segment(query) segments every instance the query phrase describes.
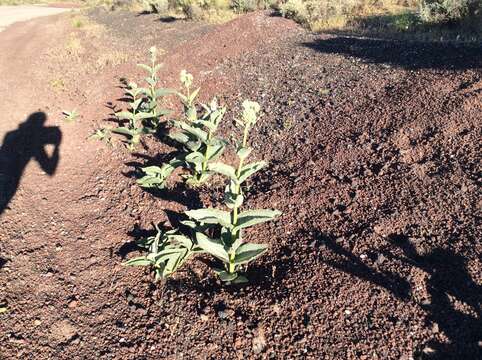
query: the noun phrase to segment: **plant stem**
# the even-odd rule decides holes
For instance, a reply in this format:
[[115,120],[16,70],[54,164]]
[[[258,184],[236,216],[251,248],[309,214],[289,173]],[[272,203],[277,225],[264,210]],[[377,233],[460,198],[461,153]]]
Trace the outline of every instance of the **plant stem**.
[[206,144],[206,148],[204,154],[204,159],[202,165],[202,170],[200,174],[198,174],[198,180],[199,182],[201,178],[204,173],[206,172],[208,163],[208,153],[210,148],[210,144],[209,144],[211,140],[213,135],[211,130],[208,130],[208,135]]
[[[237,225],[239,212],[239,207],[234,205],[231,215],[232,225],[235,226]],[[249,131],[249,125],[246,125],[244,129],[243,135],[242,148],[244,148],[247,146],[247,142]],[[236,177],[239,179],[243,165],[244,160],[240,157],[238,166],[236,172]],[[238,239],[239,235],[239,230],[231,233],[231,245]],[[235,271],[234,266],[234,253],[231,260],[231,254],[230,256],[229,273],[233,273]],[[238,181],[235,186],[235,191],[236,195],[241,195],[241,185]]]

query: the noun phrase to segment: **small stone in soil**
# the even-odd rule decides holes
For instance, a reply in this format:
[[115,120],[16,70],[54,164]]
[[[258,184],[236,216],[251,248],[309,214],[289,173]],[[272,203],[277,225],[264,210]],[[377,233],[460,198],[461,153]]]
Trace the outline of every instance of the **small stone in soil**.
[[256,354],[260,354],[266,348],[267,342],[266,344],[266,339],[264,335],[264,332],[262,328],[258,328],[257,335],[257,336],[253,338],[252,343],[252,348],[254,353]]

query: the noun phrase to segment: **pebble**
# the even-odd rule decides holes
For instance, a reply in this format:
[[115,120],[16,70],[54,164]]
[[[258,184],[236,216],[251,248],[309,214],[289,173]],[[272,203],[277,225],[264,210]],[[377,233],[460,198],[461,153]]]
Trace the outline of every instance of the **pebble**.
[[68,305],[68,307],[72,309],[73,308],[77,307],[78,304],[76,300],[71,301]]
[[264,332],[260,327],[258,330],[258,335],[252,339],[252,349],[255,354],[259,354],[264,351],[267,345],[265,335],[264,337]]
[[225,319],[229,316],[228,315],[225,311],[218,311],[218,314],[219,318],[224,319]]

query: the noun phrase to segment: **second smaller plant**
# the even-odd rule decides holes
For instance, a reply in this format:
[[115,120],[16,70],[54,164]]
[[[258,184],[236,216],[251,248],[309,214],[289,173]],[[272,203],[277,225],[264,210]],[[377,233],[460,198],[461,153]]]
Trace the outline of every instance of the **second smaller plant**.
[[226,112],[226,108],[219,106],[217,100],[213,99],[210,104],[201,106],[205,112],[200,118],[194,102],[200,89],[191,91],[192,75],[184,71],[181,74],[181,81],[185,88],[185,94],[179,93],[183,106],[184,120],[171,122],[175,130],[168,135],[170,139],[179,144],[180,150],[176,157],[161,166],[153,166],[142,168],[144,176],[138,180],[139,185],[146,188],[156,188],[161,189],[165,187],[167,179],[175,169],[181,167],[188,171],[182,175],[188,185],[197,186],[206,182],[212,173],[208,167],[209,163],[219,158],[223,152],[227,143],[226,141],[216,136],[216,132]]

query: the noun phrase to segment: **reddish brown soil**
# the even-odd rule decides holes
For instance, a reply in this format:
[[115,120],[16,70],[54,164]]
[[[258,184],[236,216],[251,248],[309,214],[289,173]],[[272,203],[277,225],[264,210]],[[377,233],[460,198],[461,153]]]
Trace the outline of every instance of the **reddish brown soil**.
[[[9,311],[0,316],[1,358],[68,359],[234,358],[385,359],[476,359],[482,357],[482,274],[480,217],[482,80],[482,51],[480,47],[442,46],[309,35],[290,22],[263,14],[252,14],[221,26],[192,25],[184,22],[159,23],[151,16],[93,13],[92,17],[113,31],[96,42],[73,65],[51,56],[49,50],[65,39],[69,24],[64,18],[42,19],[8,29],[0,35],[0,96],[11,101],[2,104],[1,134],[13,130],[38,108],[49,112],[48,126],[61,126],[60,160],[51,178],[41,171],[34,159],[26,167],[15,195],[0,218],[0,301],[7,303]],[[244,288],[222,287],[204,263],[196,259],[166,283],[154,285],[147,270],[122,267],[123,260],[136,254],[132,240],[151,228],[150,223],[168,220],[175,224],[176,214],[189,206],[214,203],[217,196],[204,189],[199,196],[181,186],[161,194],[148,194],[135,185],[134,165],[155,162],[171,149],[153,139],[146,139],[146,148],[131,156],[117,141],[113,148],[84,140],[96,123],[109,116],[105,103],[119,98],[118,77],[137,78],[140,72],[130,65],[106,68],[96,73],[68,71],[92,60],[95,54],[110,48],[122,49],[137,62],[139,52],[153,43],[166,50],[164,76],[167,85],[176,85],[179,69],[189,68],[203,87],[203,99],[219,93],[234,114],[244,97],[260,101],[265,113],[254,134],[253,145],[259,157],[270,161],[270,167],[254,180],[249,191],[247,207],[272,207],[284,211],[279,221],[254,228],[247,236],[271,244],[271,250],[247,271],[252,283]],[[48,80],[65,68],[67,89],[59,93],[47,89]],[[65,125],[59,119],[59,110],[75,108],[83,115],[78,123]],[[121,29],[137,28],[138,23],[145,27],[130,34]],[[232,131],[230,121],[222,131]]]

